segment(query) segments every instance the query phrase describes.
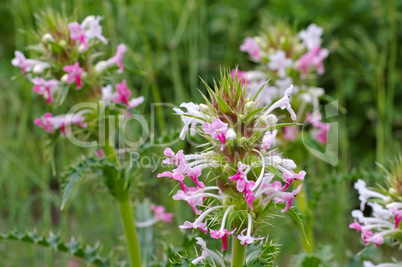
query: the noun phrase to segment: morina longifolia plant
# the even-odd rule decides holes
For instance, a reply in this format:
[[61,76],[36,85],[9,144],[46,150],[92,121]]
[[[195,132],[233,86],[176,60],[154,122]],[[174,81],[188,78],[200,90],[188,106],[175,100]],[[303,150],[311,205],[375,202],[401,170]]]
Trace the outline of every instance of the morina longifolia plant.
[[[355,221],[348,226],[352,229],[355,229],[361,233],[361,237],[365,245],[372,245],[379,246],[385,243],[402,249],[402,156],[392,165],[390,172],[384,168],[385,176],[385,185],[380,185],[369,190],[365,181],[360,179],[355,183],[354,187],[358,192],[360,202],[361,200],[360,209],[351,211]],[[376,266],[369,261],[364,261],[364,267],[387,267],[402,266],[402,262],[396,263],[383,263]],[[364,212],[367,214],[365,210],[366,205],[371,207],[372,212],[372,216],[365,216]]]
[[[177,182],[180,187],[174,195],[172,199],[188,202],[196,216],[185,221],[180,225],[180,229],[196,229],[213,239],[221,240],[223,254],[208,249],[206,241],[201,237],[197,238],[202,250],[201,255],[192,261],[194,265],[206,260],[219,266],[227,266],[231,262],[231,266],[242,267],[245,263],[248,245],[255,243],[261,248],[267,244],[268,233],[263,230],[270,218],[282,213],[288,213],[295,219],[304,233],[303,224],[291,205],[303,185],[299,181],[297,186],[292,182],[296,180],[304,181],[306,171],[295,173],[296,165],[294,161],[283,157],[279,151],[273,148],[275,141],[275,130],[290,124],[279,124],[276,112],[286,109],[294,121],[296,117],[290,103],[292,85],[285,91],[283,97],[273,104],[259,107],[260,100],[258,93],[251,97],[246,95],[246,87],[228,74],[222,74],[219,83],[214,85],[214,90],[207,86],[209,98],[204,95],[205,104],[183,103],[173,110],[180,116],[184,124],[180,137],[185,140],[186,133],[200,136],[207,141],[199,146],[203,150],[195,154],[185,154],[182,150],[175,152],[166,147],[164,154],[168,157],[163,163],[175,165],[173,170],[160,173],[157,177],[167,177]],[[257,264],[273,264],[271,255],[266,255],[261,251],[253,254],[259,257],[248,257],[247,265]],[[231,259],[226,257],[229,240],[232,239]]]
[[[73,190],[87,174],[91,174],[105,185],[118,204],[126,236],[131,265],[134,267],[141,266],[140,252],[131,204],[131,191],[136,169],[123,162],[117,154],[119,146],[118,139],[125,134],[124,127],[127,121],[134,117],[139,116],[135,108],[144,101],[144,97],[134,98],[125,80],[121,77],[124,71],[123,58],[127,48],[125,44],[119,44],[114,55],[107,59],[104,55],[109,41],[102,35],[101,16],[88,16],[81,23],[73,21],[52,12],[47,12],[39,21],[38,30],[33,34],[35,43],[28,46],[34,58],[26,58],[22,52],[15,50],[15,57],[12,61],[12,65],[21,68],[21,75],[32,83],[32,90],[35,96],[39,95],[48,111],[33,121],[36,125],[42,128],[48,133],[50,145],[54,145],[55,141],[60,138],[70,140],[73,144],[83,147],[95,147],[96,151],[90,148],[85,156],[69,167],[65,173],[62,183],[62,209],[64,208]],[[165,213],[164,207],[151,205],[155,216],[152,220],[141,224],[147,226],[158,221],[171,221],[172,214]],[[87,260],[92,258],[82,253],[73,254]],[[63,246],[49,242],[55,248],[63,248]],[[3,235],[10,238],[16,235]],[[72,251],[60,249],[68,252]]]

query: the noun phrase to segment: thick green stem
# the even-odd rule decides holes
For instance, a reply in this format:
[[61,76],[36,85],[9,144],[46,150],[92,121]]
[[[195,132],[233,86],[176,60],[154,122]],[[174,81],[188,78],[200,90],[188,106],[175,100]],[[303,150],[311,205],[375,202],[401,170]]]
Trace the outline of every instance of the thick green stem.
[[135,226],[134,219],[130,205],[130,201],[128,197],[125,201],[119,201],[119,209],[126,236],[130,261],[132,267],[140,267],[141,265],[140,252],[136,230]]
[[246,245],[241,245],[239,240],[236,238],[232,238],[233,240],[232,259],[232,267],[242,267],[244,266],[244,262],[246,249]]

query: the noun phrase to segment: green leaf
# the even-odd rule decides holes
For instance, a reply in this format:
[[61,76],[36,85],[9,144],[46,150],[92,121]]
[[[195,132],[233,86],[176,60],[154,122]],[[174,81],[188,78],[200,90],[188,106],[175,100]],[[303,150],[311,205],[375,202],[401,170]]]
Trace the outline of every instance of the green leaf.
[[0,239],[7,240],[19,241],[34,244],[53,249],[60,252],[67,253],[70,255],[74,256],[94,265],[99,266],[106,267],[113,266],[110,259],[106,257],[101,256],[98,251],[98,248],[84,244],[79,243],[74,239],[68,242],[63,242],[60,237],[52,233],[49,234],[49,236],[39,236],[35,231],[25,233],[14,230],[7,233],[0,233]]

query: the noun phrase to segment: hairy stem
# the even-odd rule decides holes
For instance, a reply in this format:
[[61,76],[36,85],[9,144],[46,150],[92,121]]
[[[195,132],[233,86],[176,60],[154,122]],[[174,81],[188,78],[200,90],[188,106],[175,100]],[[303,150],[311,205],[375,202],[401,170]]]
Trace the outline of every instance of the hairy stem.
[[130,205],[130,201],[128,197],[125,201],[119,201],[119,209],[121,217],[125,232],[127,242],[130,261],[132,267],[140,267],[141,265],[140,252],[134,219]]
[[237,238],[233,237],[233,241],[232,258],[232,267],[242,267],[244,266],[244,262],[246,249],[246,245],[241,245],[239,240]]

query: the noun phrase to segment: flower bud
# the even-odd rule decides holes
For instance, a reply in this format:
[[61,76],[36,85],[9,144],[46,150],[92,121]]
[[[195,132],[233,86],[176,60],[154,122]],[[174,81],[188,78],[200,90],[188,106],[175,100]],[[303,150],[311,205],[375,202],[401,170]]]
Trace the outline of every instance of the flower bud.
[[79,54],[80,53],[82,53],[86,51],[87,49],[87,48],[84,44],[80,44],[78,47]]
[[244,110],[245,115],[249,114],[251,111],[255,110],[256,106],[254,102],[255,101],[251,101],[245,104],[245,112]]
[[296,169],[297,167],[297,166],[293,160],[287,159],[283,159],[282,162],[282,166],[287,169],[292,170]]
[[233,174],[233,168],[227,163],[223,168],[223,170],[226,174],[231,175]]
[[60,40],[59,43],[60,46],[65,47],[66,47],[67,43],[65,40]]
[[226,140],[235,140],[237,137],[235,130],[233,128],[229,128],[227,131],[225,136]]
[[260,116],[257,118],[257,122],[256,126],[259,127],[264,127],[273,125],[277,123],[278,119],[275,115],[271,114],[267,115],[264,115]]
[[42,38],[42,42],[46,43],[53,42],[55,41],[52,35],[48,33],[47,33],[45,34],[44,34]]
[[61,82],[66,83],[67,83],[68,75],[66,74],[62,76],[61,81]]
[[104,71],[108,66],[106,62],[105,61],[102,61],[98,62],[95,66],[95,68],[94,68],[96,72],[100,73]]
[[397,190],[393,188],[389,188],[389,190],[388,191],[391,196],[397,197],[398,195],[398,194]]
[[50,67],[50,64],[45,62],[38,62],[40,63],[35,64],[32,70],[34,74],[39,74],[43,73],[43,71],[49,67]]
[[212,113],[209,107],[210,106],[208,106],[204,104],[199,104],[200,110],[201,112],[207,115],[212,115]]

